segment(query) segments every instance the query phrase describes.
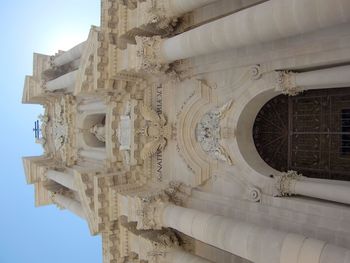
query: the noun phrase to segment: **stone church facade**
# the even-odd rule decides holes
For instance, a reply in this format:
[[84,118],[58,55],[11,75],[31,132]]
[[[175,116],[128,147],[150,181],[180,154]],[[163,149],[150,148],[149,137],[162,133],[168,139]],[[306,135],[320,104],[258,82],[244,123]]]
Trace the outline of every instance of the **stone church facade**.
[[102,235],[103,263],[134,262],[331,263],[350,263],[350,0],[101,0],[101,27],[92,26],[87,40],[69,50],[47,55],[34,53],[33,76],[26,76],[22,103],[39,104],[46,110],[40,118],[41,135],[37,140],[45,150],[41,156],[22,158],[27,182],[34,185],[36,206],[55,204],[60,208],[69,210],[86,221],[92,235]]

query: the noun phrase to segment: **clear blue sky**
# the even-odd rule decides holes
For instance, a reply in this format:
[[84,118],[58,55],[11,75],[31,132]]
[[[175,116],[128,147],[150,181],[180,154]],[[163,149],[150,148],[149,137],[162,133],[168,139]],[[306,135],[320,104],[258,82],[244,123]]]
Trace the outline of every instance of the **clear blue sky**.
[[102,247],[100,237],[91,237],[86,222],[66,211],[61,211],[53,206],[34,208],[34,194],[33,187],[26,185],[21,159],[22,156],[40,155],[42,151],[40,147],[34,143],[34,136],[32,130],[33,123],[42,111],[41,107],[21,104],[24,75],[32,75],[32,64],[33,52],[52,54],[59,49],[66,49],[73,44],[83,41],[87,36],[91,24],[99,25],[100,11],[100,0],[0,0],[0,26],[1,30],[0,49],[0,98],[1,124],[0,138],[1,142],[0,187],[0,263],[55,263],[102,262]]

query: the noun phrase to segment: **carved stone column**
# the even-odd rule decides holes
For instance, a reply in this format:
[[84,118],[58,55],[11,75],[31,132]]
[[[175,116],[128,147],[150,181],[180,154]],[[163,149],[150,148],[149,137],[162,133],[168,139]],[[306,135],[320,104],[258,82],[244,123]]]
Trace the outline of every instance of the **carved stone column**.
[[310,238],[300,235],[275,230],[221,216],[205,213],[194,210],[173,205],[169,205],[163,209],[162,218],[162,222],[163,226],[172,228],[203,242],[221,249],[256,263],[318,263],[323,262],[342,263],[349,261],[350,250],[343,248],[334,246],[323,241]]
[[60,66],[68,63],[80,58],[86,45],[86,41],[83,42],[79,44],[67,51],[62,53],[55,57],[53,57],[52,62],[53,66]]
[[297,73],[286,71],[280,71],[276,73],[276,90],[280,91],[284,94],[288,95],[293,96],[298,94],[304,90],[340,87],[346,87],[350,86],[350,66],[339,66],[341,67],[336,67],[319,70],[305,72],[301,73]]
[[47,173],[47,177],[52,180],[74,191],[77,191],[77,187],[74,180],[74,176],[71,174],[54,170],[48,170]]
[[301,195],[326,200],[337,202],[345,204],[350,204],[350,186],[349,182],[327,180],[308,178],[301,175],[294,171],[289,171],[280,174],[282,175],[275,176],[275,186],[279,196]]
[[105,148],[100,149],[102,150],[95,150],[91,149],[87,150],[83,149],[79,150],[79,154],[80,156],[96,160],[101,161],[102,161],[106,160],[107,156],[107,154]]
[[69,92],[73,92],[76,79],[78,74],[78,70],[76,70],[71,72],[70,72],[61,76],[46,83],[46,89],[50,91],[60,90],[64,90]]
[[173,203],[179,203],[176,193],[181,192],[178,187],[174,187],[167,194],[165,190],[157,192],[149,189],[148,195],[145,189],[139,188],[129,189],[128,194],[122,193],[117,194],[116,200],[119,216],[126,216],[129,222],[137,222],[137,229],[155,229],[169,228],[174,229],[198,240],[256,263],[314,263],[327,262],[344,263],[350,254],[350,250],[330,245],[323,241],[310,238],[300,235],[275,230],[244,222],[231,218],[206,213],[172,204]]
[[348,0],[340,0],[335,3],[327,0],[310,1],[306,5],[304,0],[271,0],[260,4],[195,28],[171,38],[165,40],[161,47],[162,55],[168,63],[178,60],[196,56],[210,54],[219,51],[272,41],[305,33],[332,26],[350,21],[350,5]]
[[78,111],[81,112],[99,111],[105,111],[107,107],[105,103],[102,101],[95,101],[97,102],[85,103],[78,105]]
[[82,207],[81,203],[73,199],[60,194],[55,194],[51,197],[53,202],[59,206],[64,208],[70,211],[80,217],[84,219],[85,219],[85,214]]

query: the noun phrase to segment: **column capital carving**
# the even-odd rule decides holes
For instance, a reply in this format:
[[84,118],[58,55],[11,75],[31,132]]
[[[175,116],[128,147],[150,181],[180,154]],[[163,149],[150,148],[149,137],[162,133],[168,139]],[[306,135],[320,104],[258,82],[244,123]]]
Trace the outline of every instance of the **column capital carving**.
[[163,41],[160,36],[148,37],[135,37],[137,45],[137,60],[136,71],[144,71],[148,73],[158,73],[167,70],[168,68],[161,54],[161,46]]
[[144,26],[150,25],[154,27],[158,30],[165,30],[169,32],[174,30],[174,26],[176,26],[177,20],[176,16],[180,14],[174,13],[173,9],[170,4],[169,0],[157,1],[151,0],[147,0],[141,3],[140,2],[140,7],[143,12],[144,16],[142,19]]
[[[137,229],[148,230],[152,229],[155,230],[159,230],[163,228],[162,218],[162,214],[165,207],[170,203],[178,205],[182,205],[190,194],[191,192],[191,188],[179,183],[172,182],[165,188],[158,190],[151,187],[147,189],[147,187],[137,187],[129,192],[123,192],[118,189],[114,191],[119,191],[118,196],[115,200],[118,202],[116,210],[124,207],[123,211],[127,211],[124,215],[128,217],[128,222],[137,222]],[[121,216],[122,214],[117,215]]]
[[275,176],[275,188],[277,189],[278,195],[276,196],[290,196],[296,194],[295,189],[295,187],[296,181],[300,180],[304,177],[300,174],[294,170],[290,170],[286,172],[283,172],[279,175]]
[[303,92],[303,88],[297,86],[296,81],[296,73],[289,71],[276,71],[276,78],[275,80],[276,90],[281,92],[286,95],[293,96],[297,95],[302,92]]

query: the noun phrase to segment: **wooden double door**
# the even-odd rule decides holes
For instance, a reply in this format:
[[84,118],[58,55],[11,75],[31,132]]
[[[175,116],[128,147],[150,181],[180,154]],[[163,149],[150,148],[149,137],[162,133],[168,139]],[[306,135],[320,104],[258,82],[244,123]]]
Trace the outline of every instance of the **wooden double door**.
[[290,97],[283,95],[277,96],[265,104],[258,114],[254,125],[253,132],[254,141],[257,149],[262,158],[271,166],[280,171],[295,170],[309,177],[337,180],[345,180],[350,181],[350,88],[341,88],[337,89],[328,89],[307,91],[297,96]]

